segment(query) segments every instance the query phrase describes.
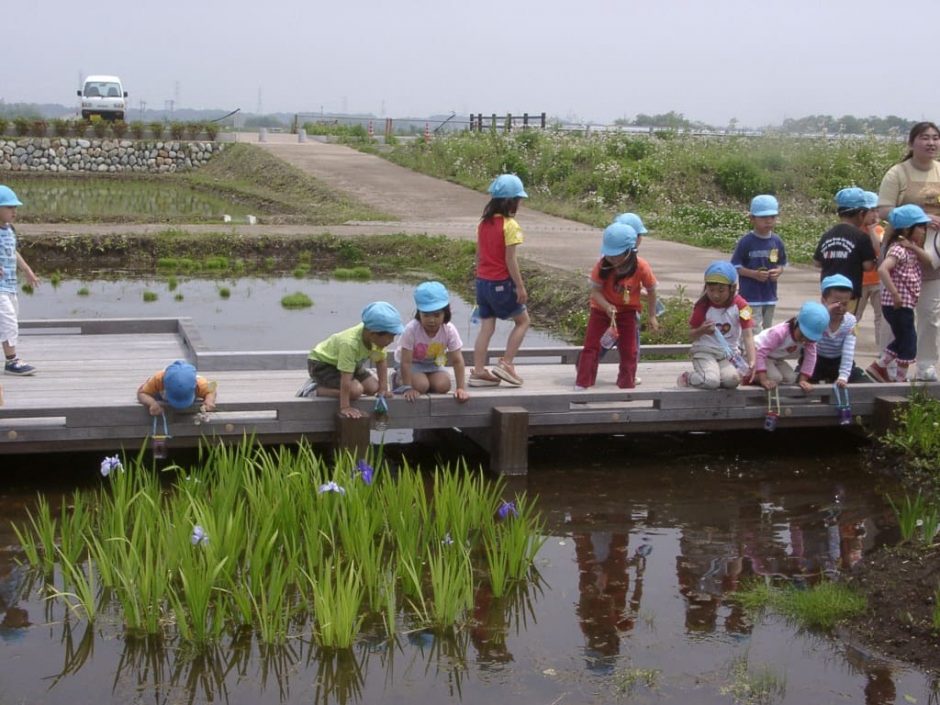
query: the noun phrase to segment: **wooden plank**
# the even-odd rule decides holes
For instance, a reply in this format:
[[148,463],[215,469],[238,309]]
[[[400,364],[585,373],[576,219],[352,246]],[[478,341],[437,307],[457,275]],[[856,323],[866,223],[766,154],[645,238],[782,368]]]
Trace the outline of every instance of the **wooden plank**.
[[493,407],[492,414],[492,421],[490,455],[490,467],[496,473],[509,476],[525,475],[527,471],[527,451],[529,414],[525,408],[514,406]]

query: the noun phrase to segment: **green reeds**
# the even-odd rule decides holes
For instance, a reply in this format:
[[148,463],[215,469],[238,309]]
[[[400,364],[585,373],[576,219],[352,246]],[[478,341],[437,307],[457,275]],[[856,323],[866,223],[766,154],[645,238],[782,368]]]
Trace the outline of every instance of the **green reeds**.
[[912,498],[909,494],[905,494],[903,501],[899,500],[897,504],[889,495],[887,499],[896,516],[903,541],[910,541],[913,537],[918,525],[927,506],[926,501],[919,492]]
[[461,466],[438,468],[429,477],[405,464],[392,475],[379,454],[362,460],[342,453],[327,461],[303,443],[296,449],[265,449],[247,438],[235,446],[202,446],[194,468],[172,466],[156,473],[142,452],[120,464],[115,456],[102,463],[102,488],[94,493],[75,493],[55,512],[41,496],[23,525],[14,527],[28,561],[50,583],[61,575],[62,585],[46,585],[50,594],[90,621],[101,609],[120,614],[127,634],[171,638],[206,650],[226,637],[237,638],[249,631],[265,646],[312,634],[322,647],[346,649],[355,641],[364,621],[380,620],[391,638],[398,630],[399,621],[440,630],[464,627],[477,589],[489,582],[500,595],[528,578],[541,538],[541,520],[524,496],[511,503],[502,502],[503,485]]

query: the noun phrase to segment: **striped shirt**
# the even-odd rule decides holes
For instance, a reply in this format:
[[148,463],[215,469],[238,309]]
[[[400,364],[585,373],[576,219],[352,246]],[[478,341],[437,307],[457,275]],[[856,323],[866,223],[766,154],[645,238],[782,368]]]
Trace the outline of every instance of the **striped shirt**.
[[818,358],[840,359],[838,380],[848,381],[854,362],[854,356],[857,338],[856,333],[857,319],[850,313],[846,313],[838,329],[833,332],[828,326],[816,344]]
[[[889,273],[891,280],[900,295],[902,308],[915,308],[921,291],[922,273],[921,264],[914,252],[898,244],[894,244],[890,248],[885,258],[891,257],[895,259],[896,263]],[[887,287],[882,287],[881,302],[883,306],[894,307],[894,302],[891,293]]]

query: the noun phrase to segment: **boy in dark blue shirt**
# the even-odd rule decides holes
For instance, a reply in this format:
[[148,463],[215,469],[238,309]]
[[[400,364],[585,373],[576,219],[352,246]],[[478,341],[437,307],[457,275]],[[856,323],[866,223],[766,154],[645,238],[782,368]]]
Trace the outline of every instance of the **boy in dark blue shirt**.
[[752,199],[750,206],[750,219],[753,229],[741,238],[737,244],[731,259],[739,274],[739,293],[751,305],[755,335],[763,329],[772,327],[774,313],[777,302],[777,282],[787,262],[786,252],[782,239],[773,231],[779,212],[778,201],[773,195],[758,195]]

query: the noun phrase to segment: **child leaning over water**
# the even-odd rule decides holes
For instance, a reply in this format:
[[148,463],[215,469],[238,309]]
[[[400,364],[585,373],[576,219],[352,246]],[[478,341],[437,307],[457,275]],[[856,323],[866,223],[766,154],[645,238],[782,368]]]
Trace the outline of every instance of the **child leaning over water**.
[[708,266],[704,274],[705,287],[702,295],[694,306],[689,323],[692,340],[691,352],[693,367],[693,372],[682,372],[677,382],[677,387],[692,386],[706,389],[735,388],[742,382],[742,371],[745,378],[750,378],[750,370],[737,370],[731,358],[743,347],[746,354],[746,362],[750,369],[754,368],[755,352],[751,311],[747,301],[737,293],[738,276],[735,267],[727,261],[715,261]]
[[[314,347],[308,357],[308,371],[310,378],[296,396],[314,396],[335,397],[339,399],[339,415],[349,418],[362,418],[365,414],[350,404],[363,395],[379,395],[390,396],[388,389],[388,372],[385,348],[404,330],[398,310],[387,302],[378,301],[368,304],[362,311],[360,323],[352,327],[332,335]],[[376,376],[364,365],[370,359],[375,365]]]
[[847,276],[836,274],[824,278],[821,283],[822,302],[829,312],[830,318],[829,324],[816,344],[817,356],[813,373],[810,379],[810,383],[827,382],[834,383],[843,389],[847,384],[867,381],[864,372],[854,364],[857,319],[848,310],[853,294],[853,283]]
[[450,377],[445,367],[448,362],[453,366],[456,386],[454,396],[458,402],[464,402],[469,398],[465,388],[466,376],[462,352],[462,342],[456,327],[451,321],[449,294],[445,286],[437,281],[423,282],[416,288],[414,296],[417,312],[414,319],[405,325],[395,356],[398,368],[393,377],[393,391],[411,401],[428,392],[442,394],[448,392],[451,387]]
[[591,283],[590,306],[584,345],[577,364],[576,390],[582,390],[595,385],[598,368],[601,338],[614,320],[619,333],[617,343],[620,359],[617,386],[626,389],[634,389],[637,364],[636,314],[640,309],[641,290],[646,290],[647,296],[649,325],[654,331],[659,328],[656,312],[656,280],[648,263],[637,255],[636,248],[637,234],[631,226],[615,222],[604,230],[601,252],[601,259],[595,264],[590,276]]
[[[763,331],[755,339],[756,356],[754,382],[768,390],[773,390],[779,383],[788,384],[797,383],[804,392],[812,391],[810,380],[816,364],[816,343],[822,335],[829,323],[829,312],[821,303],[811,301],[803,304],[797,316]],[[785,360],[798,358],[802,352],[802,360],[798,374]]]
[[167,367],[151,376],[138,388],[137,395],[138,401],[147,408],[151,416],[159,416],[164,413],[164,404],[175,410],[185,410],[192,406],[197,399],[202,400],[200,411],[209,412],[215,411],[216,391],[216,384],[197,374],[195,367],[191,364],[182,360],[176,360]]

